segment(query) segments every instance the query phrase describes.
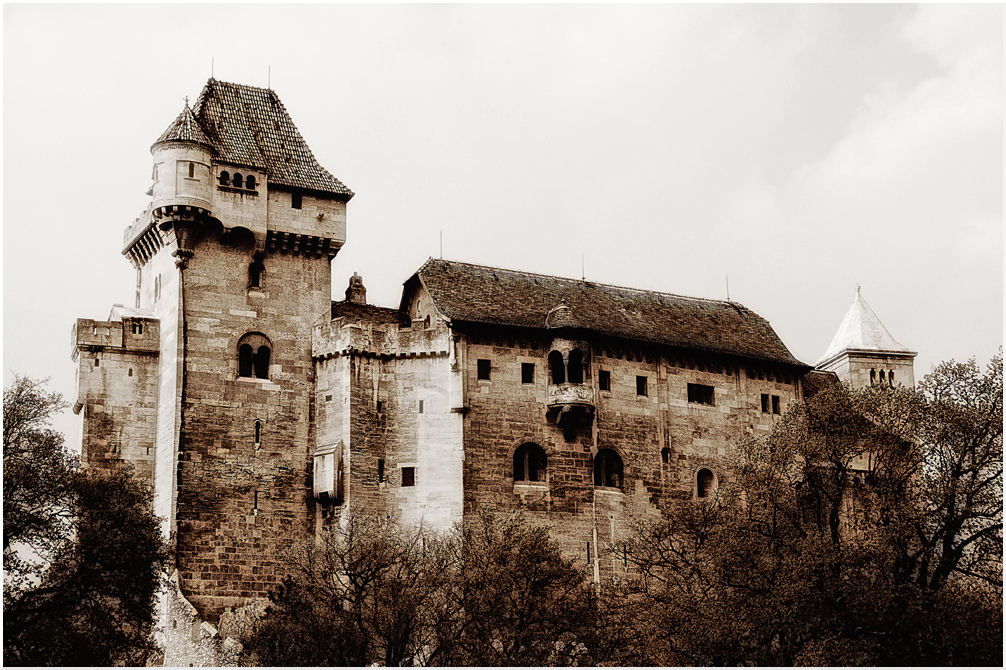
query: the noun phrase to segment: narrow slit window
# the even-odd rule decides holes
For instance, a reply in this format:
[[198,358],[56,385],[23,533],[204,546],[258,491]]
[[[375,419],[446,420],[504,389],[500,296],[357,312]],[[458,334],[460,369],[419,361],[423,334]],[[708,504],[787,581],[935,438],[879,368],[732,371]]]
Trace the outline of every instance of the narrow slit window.
[[419,400],[418,403],[418,413],[422,414],[423,412],[424,414],[424,400]]
[[377,477],[379,483],[385,483],[385,463],[384,459],[378,459],[378,466]]
[[610,371],[606,370],[599,370],[598,375],[598,383],[600,391],[605,391],[610,392],[611,388],[610,375]]
[[769,413],[769,394],[761,394],[761,413]]
[[255,421],[254,428],[254,443],[257,448],[261,443],[261,421]]
[[195,177],[194,170],[195,165],[193,162],[189,162],[188,167],[188,176],[189,178],[193,178]]

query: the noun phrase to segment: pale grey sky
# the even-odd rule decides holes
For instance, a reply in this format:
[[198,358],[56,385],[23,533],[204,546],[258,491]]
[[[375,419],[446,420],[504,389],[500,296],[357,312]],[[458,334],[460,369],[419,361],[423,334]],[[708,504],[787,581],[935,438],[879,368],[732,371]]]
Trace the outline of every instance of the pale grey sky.
[[[767,318],[796,357],[813,365],[825,351],[860,283],[863,295],[898,341],[918,351],[917,378],[945,358],[988,360],[1002,342],[1003,306],[1003,11],[1001,5],[341,6],[231,5],[4,6],[4,384],[13,371],[53,379],[52,386],[72,399],[75,387],[68,334],[76,317],[105,318],[113,302],[132,303],[134,272],[121,255],[122,231],[146,206],[151,167],[149,147],[213,73],[218,79],[264,87],[270,81],[321,163],[358,194],[349,204],[346,246],[333,263],[333,296],[340,298],[351,273],[361,272],[372,303],[396,307],[403,283],[442,243],[445,258],[578,278],[582,253],[588,280],[710,298],[732,297]],[[79,419],[68,414],[57,424],[79,445]]]

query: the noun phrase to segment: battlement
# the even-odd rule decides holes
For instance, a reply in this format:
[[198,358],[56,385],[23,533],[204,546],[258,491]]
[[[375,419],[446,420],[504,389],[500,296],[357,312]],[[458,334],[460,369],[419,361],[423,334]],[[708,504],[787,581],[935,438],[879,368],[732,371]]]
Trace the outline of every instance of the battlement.
[[108,349],[116,349],[132,352],[148,352],[156,354],[159,350],[159,319],[152,317],[123,316],[121,320],[102,321],[91,319],[78,318],[71,331],[72,360],[76,361],[80,351],[92,351]]
[[346,355],[357,355],[382,359],[407,358],[445,357],[450,353],[450,331],[445,322],[438,321],[425,328],[424,322],[417,321],[408,326],[384,323],[375,324],[363,319],[350,319],[346,317],[337,317],[329,322],[314,326],[312,333],[312,357],[316,360],[323,360]]

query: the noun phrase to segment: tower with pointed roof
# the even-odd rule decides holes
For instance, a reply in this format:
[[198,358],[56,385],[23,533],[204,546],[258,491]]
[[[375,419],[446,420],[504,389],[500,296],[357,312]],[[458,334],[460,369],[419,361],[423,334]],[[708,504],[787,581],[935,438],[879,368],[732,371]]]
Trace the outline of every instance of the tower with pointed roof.
[[876,384],[914,386],[914,358],[917,354],[895,340],[862,296],[860,289],[857,285],[855,298],[826,352],[817,364],[817,369],[834,372],[840,380],[855,388]]
[[[78,405],[84,414],[85,460],[134,461],[153,480],[156,512],[164,521],[164,533],[174,538],[179,587],[202,617],[213,622],[227,609],[266,596],[278,578],[273,569],[280,550],[312,533],[315,518],[309,471],[313,452],[314,370],[311,355],[311,326],[331,308],[331,263],[345,240],[346,206],[353,193],[319,164],[274,91],[209,79],[192,107],[188,104],[152,145],[153,171],[150,206],[125,230],[123,254],[137,270],[136,305],[128,315],[113,315],[108,322],[79,322],[73,336],[79,368]],[[142,398],[123,396],[127,369],[143,392]],[[132,335],[143,324],[144,337]]]

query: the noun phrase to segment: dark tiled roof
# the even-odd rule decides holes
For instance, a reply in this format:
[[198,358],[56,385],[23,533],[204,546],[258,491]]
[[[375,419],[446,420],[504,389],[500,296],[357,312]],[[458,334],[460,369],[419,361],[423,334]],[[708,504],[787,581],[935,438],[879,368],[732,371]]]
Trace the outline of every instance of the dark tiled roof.
[[434,259],[429,259],[416,274],[430,294],[440,312],[450,320],[545,329],[547,312],[564,301],[571,311],[573,319],[584,328],[607,336],[810,367],[794,358],[766,320],[738,303],[700,299],[605,285],[590,282]]
[[172,124],[158,139],[155,143],[175,141],[183,141],[196,142],[211,147],[213,146],[200,127],[191,110],[187,104],[183,110]]
[[363,305],[347,301],[332,301],[331,315],[332,319],[343,317],[349,323],[367,321],[376,325],[389,324],[403,326],[410,326],[410,321],[406,315],[397,309],[386,308],[373,305]]
[[[340,195],[349,199],[354,193],[320,165],[305,142],[276,94],[271,89],[259,88],[219,81],[211,78],[203,88],[191,113],[204,135],[205,141],[215,149],[219,160],[265,170],[270,184],[314,190]],[[178,119],[162,137],[162,141],[178,123]]]
[[839,380],[836,374],[830,371],[811,370],[803,376],[803,394],[805,399],[809,399],[832,385],[838,384]]

